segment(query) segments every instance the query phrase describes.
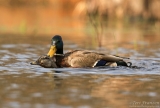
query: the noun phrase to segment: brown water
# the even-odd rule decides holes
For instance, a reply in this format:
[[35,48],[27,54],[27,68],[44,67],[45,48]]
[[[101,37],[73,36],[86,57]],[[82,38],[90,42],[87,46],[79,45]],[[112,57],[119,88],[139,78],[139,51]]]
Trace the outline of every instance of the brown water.
[[[118,108],[131,108],[135,107],[142,108],[148,107],[156,108],[160,107],[160,85],[159,81],[160,77],[160,43],[152,43],[148,45],[144,48],[139,48],[138,50],[128,49],[124,47],[117,47],[113,50],[102,48],[101,52],[106,53],[128,56],[132,58],[130,61],[135,65],[144,68],[136,69],[132,69],[124,67],[110,68],[103,67],[103,68],[84,69],[67,68],[51,69],[53,68],[42,68],[44,67],[30,65],[30,62],[36,60],[39,56],[47,53],[49,48],[50,38],[52,37],[36,36],[38,37],[22,36],[13,36],[10,35],[6,36],[0,36],[0,91],[0,108]],[[64,39],[65,47],[65,51],[68,51],[70,49],[77,49],[84,48],[84,45],[80,44],[76,44],[71,41]],[[134,58],[142,58],[138,60]]]

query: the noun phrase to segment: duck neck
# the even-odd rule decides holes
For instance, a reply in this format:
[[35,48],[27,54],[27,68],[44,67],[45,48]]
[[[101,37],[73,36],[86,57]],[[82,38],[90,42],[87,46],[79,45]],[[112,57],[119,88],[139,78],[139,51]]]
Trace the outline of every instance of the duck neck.
[[56,52],[56,54],[63,54],[63,47],[62,49],[58,49]]

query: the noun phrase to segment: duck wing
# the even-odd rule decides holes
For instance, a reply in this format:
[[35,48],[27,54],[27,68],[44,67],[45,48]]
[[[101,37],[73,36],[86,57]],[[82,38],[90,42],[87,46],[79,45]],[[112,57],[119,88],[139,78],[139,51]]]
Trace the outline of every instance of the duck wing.
[[95,52],[93,52],[85,50],[74,50],[76,51],[69,52],[65,54],[64,61],[69,65],[72,67],[94,67],[96,63],[100,60],[103,60],[107,62],[105,63],[109,62],[113,62],[112,63],[114,62],[121,61],[124,59],[116,56],[103,54]]

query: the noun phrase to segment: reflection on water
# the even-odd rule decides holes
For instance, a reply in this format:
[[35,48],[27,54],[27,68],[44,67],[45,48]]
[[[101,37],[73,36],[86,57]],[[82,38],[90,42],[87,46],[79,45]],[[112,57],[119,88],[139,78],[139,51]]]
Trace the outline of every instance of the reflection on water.
[[[35,60],[41,55],[46,54],[49,47],[48,43],[49,37],[45,40],[41,37],[37,38],[32,44],[33,38],[25,37],[18,37],[20,41],[14,40],[14,43],[7,44],[6,39],[0,36],[0,40],[3,42],[0,45],[0,107],[3,108],[69,108],[115,108],[119,107],[126,108],[136,106],[135,102],[139,102],[139,105],[150,106],[160,107],[160,86],[159,82],[160,76],[160,53],[159,44],[150,46],[152,49],[145,50],[145,53],[142,49],[137,51],[129,49],[117,47],[116,51],[108,50],[100,51],[104,53],[116,54],[131,57],[132,59],[130,60],[134,65],[139,66],[144,68],[136,69],[132,69],[124,67],[112,68],[106,68],[104,67],[92,69],[81,69],[67,68],[57,69],[45,68],[38,66],[34,66],[29,64],[30,62]],[[65,41],[65,51],[68,51],[68,49],[78,49],[78,46],[66,40]],[[148,104],[143,104],[146,102],[153,102]]]
[[148,102],[159,102],[160,96],[159,98],[160,90],[160,85],[158,84],[160,76],[155,75],[149,76],[151,75],[133,75],[135,76],[129,75],[124,75],[116,76],[118,75],[95,74],[83,74],[73,75],[68,72],[57,73],[52,70],[52,72],[40,73],[32,73],[10,74],[5,74],[1,75],[0,83],[1,87],[0,91],[1,99],[0,97],[2,107],[22,108],[26,108],[30,107],[37,108],[45,107],[49,108],[53,107],[60,108],[77,108],[75,107],[90,108],[116,107],[120,106],[124,108],[128,108],[132,102],[136,101],[139,102],[145,101]]

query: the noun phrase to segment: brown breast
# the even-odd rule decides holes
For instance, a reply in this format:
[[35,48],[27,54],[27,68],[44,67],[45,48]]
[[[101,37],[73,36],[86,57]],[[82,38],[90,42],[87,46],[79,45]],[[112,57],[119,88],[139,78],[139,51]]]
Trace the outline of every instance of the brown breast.
[[56,55],[56,63],[58,67],[71,67],[67,62],[67,61],[65,56],[62,56]]

